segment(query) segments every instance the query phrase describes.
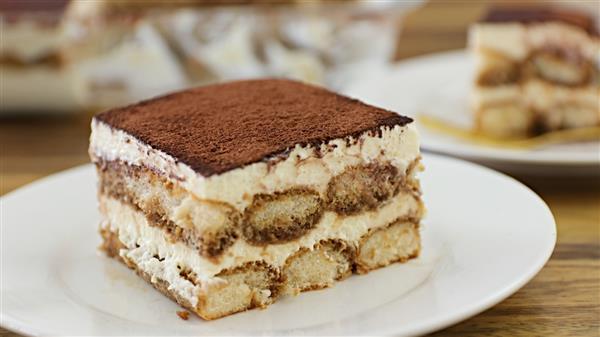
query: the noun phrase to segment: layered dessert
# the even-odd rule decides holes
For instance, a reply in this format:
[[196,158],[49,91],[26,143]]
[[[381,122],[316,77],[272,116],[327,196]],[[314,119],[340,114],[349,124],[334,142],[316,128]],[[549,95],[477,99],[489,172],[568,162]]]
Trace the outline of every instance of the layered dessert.
[[600,105],[598,99],[600,95],[600,42],[595,20],[582,12],[564,9],[538,8],[498,7],[492,9],[483,20],[471,27],[469,41],[475,60],[475,80],[472,99],[477,131],[496,137],[508,138],[527,137],[554,130],[600,126]]
[[265,307],[282,296],[328,287],[354,273],[361,273],[417,257],[420,250],[419,223],[424,211],[417,174],[420,169],[419,138],[411,119],[320,88],[288,80],[269,79],[224,83],[184,91],[101,113],[93,119],[89,153],[97,168],[99,180],[99,200],[102,219],[100,230],[103,240],[102,249],[110,256],[120,260],[161,291],[189,310],[208,320],[257,307]]
[[[99,1],[71,1],[63,19],[64,30],[69,42],[64,51],[75,65],[87,107],[98,109],[115,107],[184,88],[188,86],[188,79],[179,62],[152,22],[144,18],[143,13],[117,10],[126,2]],[[145,2],[138,2],[151,6]]]
[[0,6],[0,24],[2,31],[2,36],[0,46],[0,72],[2,76],[2,97],[0,101],[0,113],[4,114],[25,111],[43,110],[49,112],[68,111],[77,108],[81,102],[75,74],[71,65],[65,57],[62,48],[64,41],[63,29],[61,23],[61,17],[67,6],[67,1],[1,1]]
[[310,3],[299,1],[279,1],[277,7],[272,1],[257,5],[261,1],[255,1],[255,6],[235,6],[183,8],[160,16],[157,21],[161,31],[181,60],[194,83],[200,83],[265,76],[286,77],[316,84],[325,84],[330,87],[340,88],[355,76],[361,76],[365,65],[380,65],[392,60],[396,45],[401,3],[360,1],[340,2],[314,1]]
[[105,0],[83,1],[14,1],[0,1],[0,22],[3,32],[0,47],[0,67],[4,85],[1,111],[33,110],[37,113],[103,109],[122,105],[196,85],[232,80],[270,76],[291,78],[339,89],[363,75],[363,70],[389,63],[394,55],[401,16],[415,3],[359,1],[344,2],[284,0],[247,0],[119,1]]

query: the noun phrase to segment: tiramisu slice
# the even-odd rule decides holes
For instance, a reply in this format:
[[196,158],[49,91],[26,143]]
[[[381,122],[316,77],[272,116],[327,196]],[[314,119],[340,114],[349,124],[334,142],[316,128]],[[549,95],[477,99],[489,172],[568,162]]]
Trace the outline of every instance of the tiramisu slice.
[[65,37],[61,21],[61,17],[67,6],[67,0],[55,1],[0,1],[0,72],[1,82],[0,115],[28,112],[61,113],[75,110],[80,107],[82,95],[77,85],[78,81],[72,65],[64,54]]
[[479,131],[497,137],[524,137],[559,129],[600,126],[600,106],[598,99],[600,92],[600,42],[595,21],[583,13],[562,9],[536,8],[510,8],[500,7],[492,9],[484,19],[471,28],[470,43],[473,50],[476,64],[476,76],[473,95],[476,124]]
[[[121,6],[125,6],[128,2],[124,1],[107,1],[96,0],[92,1],[71,1],[63,19],[69,41],[65,52],[73,62],[80,80],[86,106],[93,109],[111,108],[181,89],[188,86],[187,78],[178,61],[156,28],[149,16],[147,17],[141,12],[120,10]],[[148,3],[157,4],[163,2],[136,1],[140,5],[152,6]]]
[[355,272],[360,273],[418,256],[420,250],[419,223],[423,213],[419,184],[415,175],[420,169],[418,135],[410,119],[319,88],[291,81],[274,79],[225,83],[192,89],[102,113],[93,118],[90,155],[98,170],[100,210],[103,218],[100,231],[104,240],[102,247],[109,256],[118,258],[164,293],[205,319],[213,319],[256,307],[265,307],[282,295],[327,287]]

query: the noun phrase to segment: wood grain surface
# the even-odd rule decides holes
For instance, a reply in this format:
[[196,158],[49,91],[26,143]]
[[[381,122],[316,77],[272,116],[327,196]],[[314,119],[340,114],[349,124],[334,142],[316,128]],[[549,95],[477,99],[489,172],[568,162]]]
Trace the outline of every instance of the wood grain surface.
[[[548,204],[556,219],[558,227],[558,242],[552,258],[540,273],[528,284],[514,295],[487,311],[463,322],[434,334],[443,336],[600,336],[600,178],[577,178],[573,179],[518,176],[517,178],[535,190]],[[0,119],[0,194],[4,194],[34,180],[64,169],[88,162],[87,151],[90,113],[70,117],[55,118]],[[466,27],[481,14],[486,3],[477,1],[432,1],[413,13],[406,19],[397,54],[398,60],[422,54],[464,47],[466,39]],[[13,333],[0,328],[0,336],[19,336]]]

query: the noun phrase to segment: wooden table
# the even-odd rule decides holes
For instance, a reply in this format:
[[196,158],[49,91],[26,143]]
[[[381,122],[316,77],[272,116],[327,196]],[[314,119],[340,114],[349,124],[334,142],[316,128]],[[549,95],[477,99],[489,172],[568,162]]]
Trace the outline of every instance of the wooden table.
[[[541,272],[521,290],[495,307],[466,321],[439,332],[434,335],[511,336],[600,336],[600,179],[583,178],[572,180],[554,178],[516,177],[538,192],[549,205],[556,219],[558,227],[558,242],[552,258]],[[22,185],[52,173],[87,162],[87,150],[90,116],[88,114],[65,118],[0,119],[0,194],[4,194]],[[465,30],[468,24],[479,16],[483,7],[483,3],[473,1],[457,2],[430,2],[407,18],[397,55],[400,59],[425,53],[465,47]],[[13,337],[17,335],[0,328],[0,335]]]

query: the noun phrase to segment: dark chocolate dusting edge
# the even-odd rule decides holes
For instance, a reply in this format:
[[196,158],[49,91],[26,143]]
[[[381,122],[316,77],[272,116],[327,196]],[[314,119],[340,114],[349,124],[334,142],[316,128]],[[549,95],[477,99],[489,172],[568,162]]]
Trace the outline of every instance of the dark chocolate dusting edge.
[[156,148],[146,142],[122,129],[116,128],[103,120],[101,119],[102,113],[93,117],[93,122],[100,123],[108,127],[113,131],[122,131],[132,138],[136,139],[139,143],[149,147],[153,150],[159,151],[168,155],[174,159],[176,163],[181,163],[186,165],[196,172],[207,178],[211,176],[225,173],[238,168],[242,168],[256,163],[263,162],[270,163],[274,161],[282,161],[288,158],[290,152],[298,145],[305,147],[310,146],[316,149],[322,145],[336,139],[344,139],[346,142],[352,139],[356,140],[365,134],[371,133],[375,133],[380,136],[383,128],[387,128],[391,129],[397,126],[403,127],[413,122],[412,118],[397,114],[384,119],[376,126],[353,132],[343,137],[334,137],[315,139],[311,139],[298,143],[291,147],[285,147],[267,154],[260,159],[250,162],[241,163],[237,165],[231,165],[227,169],[217,170],[211,168],[207,165],[191,165],[170,153],[161,149]]

